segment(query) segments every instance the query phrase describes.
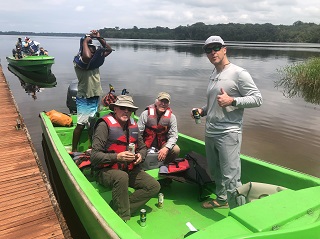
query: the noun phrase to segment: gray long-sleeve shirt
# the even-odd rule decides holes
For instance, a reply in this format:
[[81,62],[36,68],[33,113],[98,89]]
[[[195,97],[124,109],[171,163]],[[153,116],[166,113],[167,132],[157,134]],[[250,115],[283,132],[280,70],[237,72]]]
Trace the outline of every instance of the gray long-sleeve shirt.
[[[203,111],[203,116],[206,116],[206,136],[210,137],[210,135],[234,131],[237,132],[242,132],[243,114],[245,108],[259,107],[262,103],[262,96],[249,73],[244,69],[231,63],[230,63],[219,74],[215,69],[210,76],[207,92],[207,104],[202,107]],[[236,101],[236,107],[232,106],[222,107],[219,106],[217,100],[217,96],[221,94],[221,88],[223,88],[229,96],[233,97]]]

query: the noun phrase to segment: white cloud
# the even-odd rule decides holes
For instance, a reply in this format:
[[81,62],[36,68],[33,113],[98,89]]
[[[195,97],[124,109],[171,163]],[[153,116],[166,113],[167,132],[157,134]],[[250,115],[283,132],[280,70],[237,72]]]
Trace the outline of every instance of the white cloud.
[[83,6],[76,6],[75,11],[79,11],[80,12],[84,10],[86,8]]
[[242,14],[242,16],[241,14],[239,18],[245,21],[247,21],[249,19],[249,15],[247,14]]
[[[94,1],[80,0],[49,0],[41,1],[37,0],[30,4],[26,4],[26,2],[21,0],[12,0],[10,1],[4,1],[1,5],[0,13],[1,17],[0,22],[0,31],[22,31],[45,32],[86,32],[93,29],[116,27],[125,28],[132,28],[134,25],[140,28],[161,26],[172,28],[189,25],[199,22],[204,22],[205,24],[234,23],[256,23],[261,24],[266,23],[290,25],[299,20],[303,22],[313,22],[320,25],[320,4],[319,0],[306,0],[302,1],[294,0],[230,0],[226,2],[220,2],[209,0],[186,0],[182,1],[170,0],[133,0],[129,1],[121,0],[114,1],[98,0]],[[37,12],[30,17],[30,13]]]

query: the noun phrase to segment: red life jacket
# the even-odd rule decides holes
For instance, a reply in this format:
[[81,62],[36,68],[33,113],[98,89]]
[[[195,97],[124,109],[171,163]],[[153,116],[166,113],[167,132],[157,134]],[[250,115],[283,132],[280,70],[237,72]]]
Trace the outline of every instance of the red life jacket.
[[90,156],[91,155],[87,153],[87,151],[82,153],[78,152],[70,152],[69,154],[72,158],[73,160],[81,171],[86,167],[90,167],[91,165]]
[[156,109],[154,105],[151,105],[147,107],[148,112],[147,123],[146,121],[145,129],[143,135],[144,140],[147,147],[148,148],[150,148],[152,144],[156,137],[157,137],[158,143],[158,149],[161,149],[163,145],[167,142],[167,134],[170,128],[170,121],[172,113],[172,110],[168,107],[164,114],[163,114],[158,122],[157,116]]
[[[118,122],[113,116],[112,114],[108,114],[98,121],[104,120],[108,126],[109,130],[108,143],[106,147],[106,152],[110,152],[119,153],[127,150],[129,143],[134,143],[137,149],[138,135],[139,130],[137,124],[131,116],[128,122],[128,136],[124,134],[124,132],[121,126]],[[128,170],[132,170],[134,166],[134,162],[128,163],[130,164],[125,163],[121,163],[105,164],[98,166],[101,168],[106,167],[110,167],[114,169]]]

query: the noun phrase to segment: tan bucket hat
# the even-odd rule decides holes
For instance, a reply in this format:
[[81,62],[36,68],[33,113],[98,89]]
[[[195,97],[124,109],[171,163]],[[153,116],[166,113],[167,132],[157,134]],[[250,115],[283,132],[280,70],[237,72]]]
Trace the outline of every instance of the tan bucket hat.
[[131,108],[135,111],[139,108],[135,106],[134,107],[134,103],[132,97],[127,95],[121,95],[117,96],[117,97],[115,102],[110,104],[109,107],[112,110],[114,110],[114,106],[122,106],[126,107]]

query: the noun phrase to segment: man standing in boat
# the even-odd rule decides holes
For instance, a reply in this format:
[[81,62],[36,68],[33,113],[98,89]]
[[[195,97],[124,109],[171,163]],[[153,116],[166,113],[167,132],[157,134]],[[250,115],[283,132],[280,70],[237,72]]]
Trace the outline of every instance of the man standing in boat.
[[236,188],[242,185],[240,180],[241,172],[240,151],[242,139],[242,127],[244,108],[248,108],[259,107],[262,103],[262,97],[260,92],[249,73],[244,69],[231,63],[226,56],[227,49],[223,39],[219,36],[210,36],[205,42],[203,48],[209,60],[215,67],[210,77],[207,92],[207,104],[200,108],[195,108],[191,110],[197,109],[202,117],[206,116],[205,139],[206,155],[210,172],[213,179],[216,185],[216,194],[217,198],[203,203],[201,207],[210,209],[215,208],[228,207],[232,208],[244,204],[245,200],[243,196],[236,197]]
[[[124,220],[129,220],[132,214],[148,201],[152,197],[158,193],[160,189],[160,184],[151,176],[141,169],[139,164],[145,159],[147,153],[147,149],[139,130],[137,124],[131,116],[132,112],[135,112],[138,108],[134,104],[131,96],[125,95],[119,95],[114,103],[111,103],[109,107],[113,112],[99,119],[95,125],[93,138],[91,158],[91,163],[98,172],[97,181],[104,186],[112,188],[112,201],[110,205],[117,214]],[[128,187],[132,187],[136,190],[129,196]],[[133,148],[129,148],[129,144]]]
[[[88,120],[90,116],[93,117],[98,109],[99,101],[99,97],[103,94],[100,80],[100,76],[99,67],[103,64],[105,59],[112,51],[111,47],[106,42],[100,35],[99,31],[93,29],[90,34],[85,36],[80,39],[80,49],[78,53],[74,58],[74,67],[78,80],[78,89],[76,98],[77,112],[77,125],[75,129],[73,134],[72,149],[73,152],[76,152],[80,137],[83,130],[86,125],[88,126]],[[97,39],[100,43],[102,47],[97,47],[93,44],[92,39]]]

